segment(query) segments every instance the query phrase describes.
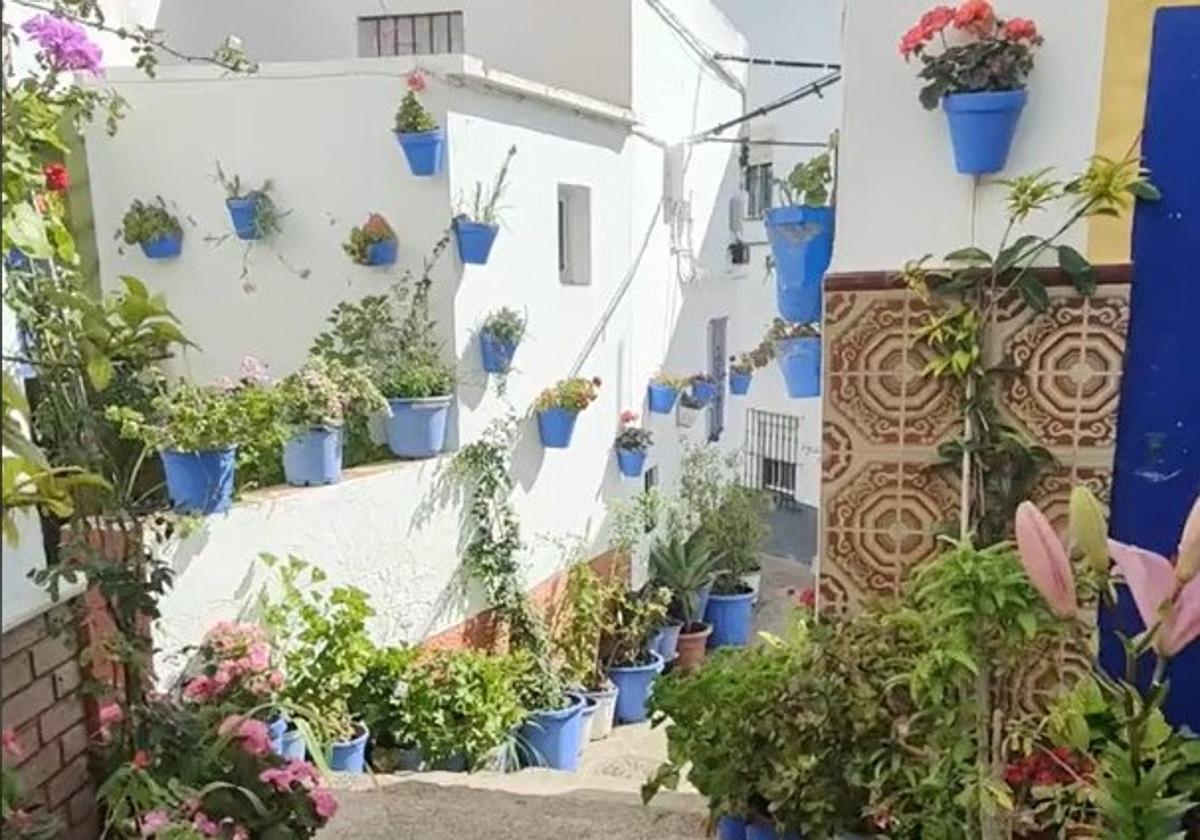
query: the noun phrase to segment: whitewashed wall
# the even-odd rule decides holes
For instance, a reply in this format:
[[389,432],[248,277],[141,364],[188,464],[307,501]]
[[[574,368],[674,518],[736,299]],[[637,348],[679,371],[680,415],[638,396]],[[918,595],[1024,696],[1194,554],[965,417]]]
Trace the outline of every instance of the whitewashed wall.
[[530,79],[627,106],[630,100],[629,50],[630,0],[458,0],[440,5],[416,0],[206,0],[162,0],[157,26],[170,34],[172,43],[191,53],[206,55],[228,34],[238,34],[253,58],[266,62],[350,59],[358,56],[358,17],[462,11],[466,53],[484,58],[491,65]]
[[[690,48],[665,32],[651,31],[654,43],[635,39],[657,81],[676,79],[689,90],[689,107],[681,109],[675,97],[644,96],[637,105],[649,128],[630,133],[630,112],[485,74],[467,57],[422,58],[432,78],[424,99],[447,128],[450,148],[444,178],[412,179],[389,128],[411,60],[384,59],[266,65],[256,79],[223,79],[207,68],[167,68],[155,83],[115,72],[110,79],[131,102],[131,114],[117,139],[89,135],[88,154],[104,284],[112,288],[121,274],[135,273],[168,299],[202,349],[188,354],[184,371],[201,381],[234,373],[243,354],[259,355],[280,376],[297,366],[334,303],[386,289],[389,273],[352,266],[339,248],[346,232],[372,209],[383,213],[398,232],[402,268],[415,268],[446,224],[456,200],[480,180],[490,182],[509,145],[517,145],[500,236],[487,267],[460,265],[452,247],[435,273],[434,311],[459,377],[452,445],[473,439],[494,419],[510,411],[523,417],[540,389],[575,372],[604,379],[600,400],[581,416],[569,451],[543,450],[533,420],[524,418],[515,456],[516,501],[527,543],[526,576],[531,585],[565,568],[564,538],[583,537],[588,554],[603,550],[607,503],[642,486],[617,475],[611,445],[622,409],[641,410],[646,381],[657,369],[700,370],[706,367],[705,324],[714,315],[731,313],[739,290],[724,277],[727,202],[736,186],[735,148],[699,146],[684,181],[693,231],[689,255],[676,253],[686,240],[659,217],[665,144],[741,112],[741,90],[707,71]],[[302,490],[276,488],[252,495],[226,515],[211,517],[174,552],[178,584],[163,606],[164,679],[177,672],[170,651],[195,641],[208,623],[246,611],[262,579],[252,564],[257,552],[295,553],[322,565],[334,580],[367,588],[380,614],[373,628],[381,641],[414,640],[453,626],[483,607],[477,595],[462,593],[454,581],[459,566],[461,502],[438,481],[438,462],[371,467],[338,487]],[[222,193],[211,179],[215,156],[231,171],[275,180],[279,205],[293,210],[272,248],[252,247],[247,278],[240,278],[244,247],[231,238],[218,245],[202,239],[229,231]],[[173,264],[156,264],[107,240],[133,196],[163,194],[196,222],[187,226],[184,255]],[[593,284],[563,287],[558,280],[556,201],[560,182],[591,188]],[[503,305],[526,310],[530,323],[504,397],[485,387],[474,332],[488,312]],[[651,459],[668,485],[674,481],[683,440],[703,438],[702,424],[682,435],[670,417],[646,420],[658,437]],[[718,15],[705,37],[732,52],[742,44]]]
[[[897,0],[883,4],[869,0],[846,0],[844,106],[837,235],[833,271],[897,269],[905,260],[929,253],[942,254],[972,242],[993,251],[1003,229],[1003,188],[986,178],[977,186],[972,178],[955,173],[944,113],[925,111],[918,103],[917,65],[907,67],[897,51],[898,38],[929,6],[922,0]],[[1094,151],[1107,4],[1090,0],[1063,0],[1051,4],[1034,0],[996,0],[998,15],[1033,17],[1046,39],[1029,82],[1029,100],[1020,122],[1007,169],[1000,177],[1023,174],[1045,166],[1058,167],[1064,175],[1076,171]],[[1039,217],[1036,229],[1050,233],[1062,219],[1049,214]],[[1082,248],[1085,232],[1082,228],[1067,239]]]

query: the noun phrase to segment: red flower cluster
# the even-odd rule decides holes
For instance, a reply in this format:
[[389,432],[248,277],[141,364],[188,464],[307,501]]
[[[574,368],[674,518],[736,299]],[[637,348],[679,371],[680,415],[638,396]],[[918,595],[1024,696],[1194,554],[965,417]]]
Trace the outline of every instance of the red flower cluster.
[[1079,779],[1090,780],[1095,770],[1095,763],[1089,756],[1075,752],[1066,747],[1057,747],[1050,751],[1040,750],[1010,763],[1004,772],[1004,780],[1012,788],[1028,785],[1044,786],[1070,784]]
[[1004,38],[1011,41],[1036,41],[1038,37],[1037,27],[1032,20],[1025,18],[1015,18],[1003,23],[997,19],[994,9],[988,0],[966,0],[956,8],[949,6],[937,6],[925,13],[916,24],[902,35],[899,47],[901,54],[908,58],[951,26],[955,29],[982,38],[991,38],[997,34],[997,27]]
[[70,185],[70,179],[69,172],[63,164],[59,163],[49,163],[43,166],[43,173],[45,177],[45,184],[47,189],[54,192],[62,192],[68,189]]
[[427,85],[426,79],[422,73],[414,70],[406,77],[406,86],[409,91],[416,93],[422,92],[426,89]]
[[1027,18],[1014,18],[1007,21],[1004,26],[1003,31],[1004,36],[1009,40],[1018,41],[1023,40],[1034,41],[1038,36],[1038,31],[1035,23],[1031,20]]
[[812,587],[808,587],[802,590],[789,589],[788,592],[797,606],[809,609],[815,608],[816,604],[816,590]]
[[982,36],[990,33],[994,27],[996,20],[995,12],[990,3],[985,0],[967,0],[956,10],[954,18],[954,24],[956,28],[973,32]]

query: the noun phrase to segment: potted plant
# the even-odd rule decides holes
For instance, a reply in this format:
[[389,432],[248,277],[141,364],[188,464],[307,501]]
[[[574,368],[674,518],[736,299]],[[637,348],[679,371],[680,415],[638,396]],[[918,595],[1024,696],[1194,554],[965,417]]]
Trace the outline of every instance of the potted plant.
[[485,190],[482,182],[477,181],[470,207],[458,210],[453,219],[453,227],[461,261],[467,264],[486,264],[499,230],[499,202],[505,190],[509,166],[517,150],[515,145],[510,147],[490,189]]
[[153,203],[135,199],[124,215],[119,234],[127,245],[139,245],[147,259],[167,259],[177,257],[181,253],[183,230],[177,217],[169,212],[162,197],[157,197]]
[[670,614],[683,623],[678,640],[677,670],[685,673],[695,669],[704,660],[707,641],[712,632],[712,626],[703,620],[717,568],[717,559],[699,534],[685,540],[677,536],[663,537],[652,546],[649,557],[649,570],[651,581],[671,592]]
[[[987,0],[966,0],[957,9],[942,5],[929,11],[902,37],[899,50],[907,61],[915,57],[923,64],[919,76],[925,84],[918,97],[928,111],[941,105],[948,119],[957,172],[978,176],[1003,170],[1021,113],[1027,101],[1026,81],[1033,68],[1035,50],[1044,42],[1033,21],[1025,18],[1000,19]],[[942,47],[937,53],[929,48],[935,41]]]
[[679,396],[677,412],[677,423],[680,427],[687,428],[691,428],[695,423],[699,416],[700,412],[704,407],[703,403],[698,399],[689,393],[683,393]]
[[364,415],[388,410],[388,403],[363,370],[315,357],[300,370],[284,379],[277,387],[276,393],[282,436],[284,440],[283,465],[287,484],[304,486],[337,483],[341,478],[343,455],[342,427],[348,413],[352,411]]
[[238,239],[249,241],[262,239],[280,231],[283,213],[279,211],[269,193],[272,188],[272,182],[268,178],[258,189],[244,189],[240,175],[228,178],[218,162],[216,178],[227,193],[226,204]]
[[647,452],[653,441],[653,434],[647,429],[632,425],[638,418],[634,412],[627,410],[620,415],[622,427],[615,440],[615,445],[620,473],[627,478],[638,478],[643,474]]
[[691,376],[689,381],[692,395],[702,406],[707,406],[716,401],[718,394],[718,381],[714,376],[704,373],[698,373]]
[[767,210],[765,225],[771,247],[776,283],[777,308],[783,317],[793,321],[818,321],[821,317],[823,279],[831,261],[834,231],[834,211],[830,204],[832,175],[831,152],[826,151],[795,167],[786,179],[778,182],[781,205]]
[[679,377],[659,372],[650,382],[648,386],[648,405],[651,412],[661,414],[669,414],[674,408],[680,392],[681,381]]
[[615,720],[617,689],[606,673],[600,658],[602,632],[611,624],[626,590],[625,582],[617,578],[602,580],[588,563],[580,562],[573,566],[568,575],[564,617],[554,636],[556,655],[561,660],[564,679],[572,686],[577,686],[584,697],[594,703],[594,711],[584,727],[585,740],[602,740],[610,734]]
[[741,396],[748,394],[752,383],[753,373],[756,366],[749,353],[739,356],[730,356],[730,363],[729,390],[732,395]]
[[379,387],[387,400],[391,413],[387,423],[387,437],[389,449],[400,458],[419,459],[433,457],[444,449],[447,423],[454,382],[454,372],[450,367],[431,354],[420,353],[397,360],[386,369]]
[[584,739],[584,720],[585,698],[580,694],[565,689],[562,678],[549,663],[526,651],[518,651],[512,655],[516,692],[520,704],[529,715],[519,729],[524,764],[568,771],[578,770]]
[[670,591],[660,587],[648,586],[638,593],[623,588],[614,602],[609,623],[604,627],[600,641],[600,657],[605,672],[617,688],[615,719],[621,723],[634,723],[646,720],[649,712],[647,704],[654,681],[663,669],[664,661],[660,654],[648,650],[648,642],[652,632],[663,622],[670,599]]
[[[310,722],[328,748],[329,767],[340,772],[363,773],[370,732],[365,724],[353,716],[348,703],[371,663],[375,648],[367,632],[366,621],[375,614],[365,593],[356,587],[341,586],[325,589],[325,572],[293,556],[282,562],[269,555],[261,555],[262,563],[277,572],[278,598],[274,601],[265,592],[258,600],[263,619],[281,655],[285,680],[279,694],[282,700],[313,715]],[[285,755],[291,740],[285,735]]]
[[[713,592],[728,595],[746,588],[753,594],[753,601],[757,602],[761,583],[761,553],[770,534],[771,495],[767,491],[731,484],[724,488],[719,505],[703,516],[700,528],[701,536],[715,555],[724,571],[715,584]],[[720,632],[714,628],[714,637]]]
[[526,327],[526,320],[524,316],[509,308],[505,307],[491,313],[484,322],[479,332],[483,368],[487,373],[505,374],[509,372],[516,349],[524,335]]
[[578,414],[597,399],[601,380],[597,377],[590,378],[576,377],[558,382],[553,388],[545,389],[536,400],[534,406],[537,416],[540,439],[545,448],[567,448],[570,444]]
[[444,133],[431,113],[418,101],[417,94],[425,90],[426,82],[423,74],[414,71],[407,76],[406,84],[408,89],[395,116],[395,135],[408,163],[411,174],[415,176],[432,176],[440,173],[443,165],[445,144]]
[[151,402],[149,416],[129,406],[112,406],[107,409],[108,417],[120,425],[122,437],[140,440],[146,445],[159,451],[165,475],[168,494],[176,510],[207,515],[227,510],[231,503],[236,466],[237,445],[242,435],[244,423],[240,404],[235,391],[216,387],[203,387],[182,381],[175,386],[155,396]]
[[819,323],[789,323],[777,318],[767,333],[764,346],[775,358],[783,375],[788,395],[793,398],[807,398],[821,396],[821,336]]
[[398,249],[395,233],[383,216],[372,212],[362,226],[352,228],[349,238],[343,244],[343,249],[355,264],[365,266],[387,266],[395,263]]

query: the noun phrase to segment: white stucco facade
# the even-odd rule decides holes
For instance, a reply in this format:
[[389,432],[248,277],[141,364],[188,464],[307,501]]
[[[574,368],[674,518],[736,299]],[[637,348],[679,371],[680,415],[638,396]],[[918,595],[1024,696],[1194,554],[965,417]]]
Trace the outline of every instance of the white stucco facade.
[[[433,312],[458,377],[448,449],[474,439],[491,421],[510,412],[522,417],[514,461],[516,503],[528,547],[523,558],[530,586],[563,570],[569,561],[561,541],[582,537],[588,555],[604,551],[608,503],[642,487],[617,473],[611,445],[623,409],[642,412],[646,382],[659,368],[687,374],[711,369],[708,322],[728,318],[731,352],[741,331],[741,298],[760,293],[760,282],[728,267],[729,203],[741,183],[735,144],[699,144],[672,150],[672,144],[743,112],[742,70],[715,68],[675,27],[683,20],[705,45],[741,53],[746,43],[723,15],[706,2],[678,0],[668,18],[650,3],[628,3],[628,101],[554,87],[548,78],[525,79],[490,57],[444,56],[266,63],[255,77],[232,78],[205,67],[164,67],[153,82],[132,71],[112,71],[107,79],[132,105],[116,139],[93,132],[86,141],[102,280],[111,289],[122,274],[134,274],[165,296],[200,349],[179,360],[179,371],[202,382],[235,373],[243,355],[257,355],[279,377],[296,368],[336,302],[381,292],[404,270],[417,270],[475,180],[490,182],[509,145],[516,145],[500,235],[487,266],[463,266],[451,244],[434,273]],[[180,666],[172,652],[195,641],[212,621],[246,613],[263,579],[253,560],[259,552],[294,553],[321,565],[334,580],[364,587],[379,613],[373,627],[381,641],[418,640],[462,622],[485,605],[459,581],[462,499],[441,478],[444,459],[366,467],[335,487],[254,492],[226,514],[212,517],[173,550],[177,586],[163,602],[161,674],[168,681]],[[391,132],[393,115],[412,67],[421,66],[430,82],[422,98],[448,132],[446,171],[437,178],[413,178]],[[212,178],[216,161],[252,182],[272,178],[277,204],[291,211],[274,241],[247,249],[231,237],[222,191]],[[132,198],[163,195],[185,220],[184,255],[171,263],[154,263],[110,238]],[[543,450],[529,408],[540,389],[573,374],[602,377],[601,398],[581,415],[570,450]],[[587,190],[591,221],[591,284],[561,284],[557,262],[557,195],[562,184]],[[530,323],[503,396],[488,387],[474,333],[486,314],[502,306],[525,310]],[[347,232],[373,211],[384,214],[398,234],[400,257],[394,271],[354,267],[340,250]],[[672,416],[644,415],[657,438],[649,461],[666,487],[675,483],[683,443],[705,439],[706,423],[680,430]],[[729,399],[723,444],[741,446],[736,424],[745,405]],[[779,375],[764,371],[756,388]]]

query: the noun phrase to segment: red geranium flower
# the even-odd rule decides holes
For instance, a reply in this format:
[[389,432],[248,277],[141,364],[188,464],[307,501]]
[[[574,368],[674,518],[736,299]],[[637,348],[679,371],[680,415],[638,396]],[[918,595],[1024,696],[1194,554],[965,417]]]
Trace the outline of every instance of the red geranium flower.
[[424,75],[418,71],[413,71],[407,76],[406,83],[408,90],[417,93],[424,91],[427,85]]
[[1036,24],[1031,19],[1025,18],[1014,18],[1006,22],[1003,30],[1005,37],[1013,41],[1028,40],[1033,41],[1038,35]]
[[927,41],[940,33],[955,20],[956,13],[954,8],[949,6],[938,6],[925,13],[920,20],[919,27]]
[[986,0],[966,0],[956,11],[954,21],[955,28],[969,30],[981,35],[986,34],[991,30],[995,23],[995,15],[992,5]]
[[924,44],[927,39],[919,23],[906,32],[902,37],[899,46],[899,50],[902,56],[907,58]]
[[70,185],[70,180],[69,173],[65,166],[60,163],[49,163],[44,166],[43,171],[45,178],[46,189],[56,192],[61,192],[66,190]]

